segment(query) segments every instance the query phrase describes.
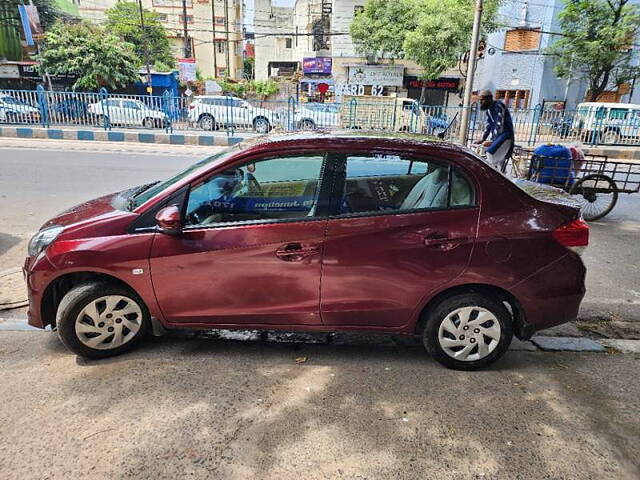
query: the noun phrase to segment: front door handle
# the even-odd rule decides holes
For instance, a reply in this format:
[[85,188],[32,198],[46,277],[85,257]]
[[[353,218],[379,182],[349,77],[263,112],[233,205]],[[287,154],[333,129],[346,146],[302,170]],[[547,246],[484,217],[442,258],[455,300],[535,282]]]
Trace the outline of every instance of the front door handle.
[[275,253],[278,258],[284,261],[293,262],[298,262],[303,260],[308,257],[318,253],[320,250],[320,246],[313,244],[306,244],[295,242],[284,245],[275,252]]

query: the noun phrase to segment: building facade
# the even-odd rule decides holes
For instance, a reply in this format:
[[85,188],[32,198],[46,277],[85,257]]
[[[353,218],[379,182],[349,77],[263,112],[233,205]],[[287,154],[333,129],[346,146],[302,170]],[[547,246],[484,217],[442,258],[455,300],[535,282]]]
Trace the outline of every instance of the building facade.
[[[241,79],[243,74],[243,13],[241,0],[186,0],[186,19],[189,36],[191,40],[191,51],[197,68],[204,77],[228,77],[235,80]],[[142,0],[143,7],[159,14],[160,20],[165,27],[176,59],[185,57],[185,50],[183,29],[184,25],[182,0]],[[116,4],[118,0],[79,0],[78,10],[81,17],[99,23],[105,21],[105,11]]]
[[[359,55],[349,33],[351,23],[367,0],[297,0],[293,7],[279,7],[272,5],[271,0],[256,0],[254,21],[256,62],[255,75],[257,80],[298,75],[301,94],[314,100],[323,95],[322,84],[328,88],[326,95],[339,98],[344,93],[360,95],[397,95],[403,97],[421,98],[423,84],[419,78],[421,71],[419,66],[411,61],[402,59],[364,58]],[[425,103],[436,105],[458,105],[460,101],[460,72],[450,71],[441,78],[426,85]]]
[[[587,93],[588,85],[584,79],[560,79],[554,71],[555,62],[552,57],[546,54],[546,50],[557,37],[551,32],[558,32],[558,15],[564,7],[564,0],[539,0],[532,2],[520,0],[505,0],[500,9],[498,19],[505,27],[489,35],[482,51],[483,56],[478,62],[474,85],[475,90],[488,89],[493,91],[495,96],[514,108],[532,108],[538,106],[546,109],[563,108],[571,109],[584,100]],[[617,89],[613,89],[601,96],[601,101],[623,102],[640,103],[640,92],[631,85],[624,85]]]

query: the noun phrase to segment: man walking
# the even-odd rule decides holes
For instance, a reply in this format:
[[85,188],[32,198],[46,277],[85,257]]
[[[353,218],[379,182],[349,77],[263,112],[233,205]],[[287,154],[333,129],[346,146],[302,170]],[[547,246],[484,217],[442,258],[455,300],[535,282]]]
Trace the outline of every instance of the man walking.
[[482,144],[487,147],[486,151],[488,160],[491,165],[498,170],[502,171],[506,163],[507,159],[511,157],[513,150],[515,138],[512,120],[507,106],[502,101],[494,101],[492,92],[488,90],[483,90],[480,94],[480,106],[481,110],[486,111],[487,117],[486,127],[482,137],[476,144]]

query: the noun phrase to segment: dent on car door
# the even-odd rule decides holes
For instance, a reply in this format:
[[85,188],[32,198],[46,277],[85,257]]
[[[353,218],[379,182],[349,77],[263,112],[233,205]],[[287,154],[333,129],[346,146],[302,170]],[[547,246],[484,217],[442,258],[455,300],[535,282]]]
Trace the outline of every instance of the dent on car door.
[[462,273],[468,264],[476,235],[479,210],[472,182],[455,167],[445,161],[385,153],[346,156],[346,168],[338,180],[333,202],[339,213],[328,221],[325,239],[321,299],[321,314],[325,325],[386,328],[400,329],[414,318],[416,309],[427,296]]
[[229,167],[193,185],[185,209],[185,229],[179,236],[157,235],[152,248],[151,267],[156,295],[164,316],[169,322],[187,324],[211,323],[221,325],[273,325],[320,324],[319,305],[321,253],[326,222],[323,201],[329,195],[322,178],[326,155],[319,153],[308,154],[271,156]]

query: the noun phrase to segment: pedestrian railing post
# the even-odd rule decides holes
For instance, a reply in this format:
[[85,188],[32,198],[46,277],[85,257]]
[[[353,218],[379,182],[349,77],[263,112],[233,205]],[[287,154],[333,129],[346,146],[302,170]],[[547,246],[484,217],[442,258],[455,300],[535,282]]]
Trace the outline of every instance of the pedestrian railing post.
[[288,100],[287,109],[287,124],[286,129],[289,131],[295,130],[295,121],[296,105],[296,101],[294,97],[290,96]]
[[533,117],[532,117],[530,133],[528,143],[529,146],[535,144],[539,123],[540,118],[541,106],[536,104],[532,112]]
[[109,105],[108,98],[109,96],[106,88],[102,87],[99,91],[99,96],[102,107],[101,109],[102,113],[103,126],[105,130],[111,130],[110,119]]
[[174,103],[173,92],[167,89],[162,96],[162,104],[163,112],[165,115],[164,123],[163,126],[166,133],[173,132],[172,118],[172,114]]
[[355,128],[356,126],[357,103],[357,101],[355,98],[352,98],[349,103],[349,120],[350,128]]

